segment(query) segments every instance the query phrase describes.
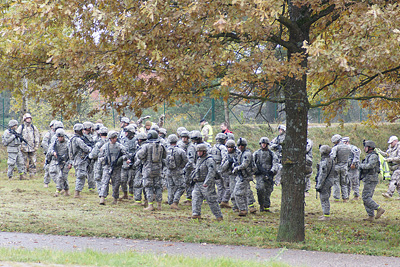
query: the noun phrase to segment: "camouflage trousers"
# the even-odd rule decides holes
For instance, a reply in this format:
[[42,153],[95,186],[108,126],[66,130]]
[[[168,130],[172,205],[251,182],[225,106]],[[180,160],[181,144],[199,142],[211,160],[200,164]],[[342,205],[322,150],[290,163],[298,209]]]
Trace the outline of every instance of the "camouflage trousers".
[[112,191],[112,197],[115,199],[119,199],[119,190],[121,182],[121,167],[115,167],[111,175],[110,172],[110,166],[106,164],[103,168],[102,187],[100,192],[99,197],[108,197],[109,185],[111,179]]
[[359,197],[360,195],[359,188],[360,186],[359,173],[358,169],[349,169],[348,174],[349,182],[348,191],[349,197],[350,195],[351,190],[353,190],[354,197]]
[[273,179],[267,179],[269,178],[263,175],[256,175],[256,187],[258,199],[258,202],[260,206],[260,211],[263,211],[270,208],[271,203],[270,202],[270,197],[273,191],[274,184]]
[[66,164],[60,165],[58,164],[57,160],[52,160],[49,165],[49,177],[56,183],[56,187],[59,191],[62,190],[69,190],[69,186],[68,179],[69,170]]
[[134,193],[134,182],[135,170],[132,165],[131,167],[127,168],[122,168],[121,173],[121,183],[122,191],[124,192],[128,192],[128,187],[129,189],[129,193],[132,197]]
[[276,174],[275,177],[275,183],[276,185],[280,185],[281,182],[282,168],[283,167],[282,164],[279,163],[278,165],[278,169]]
[[217,201],[218,196],[217,195],[215,188],[215,183],[209,180],[207,188],[203,186],[203,182],[196,182],[194,186],[193,192],[192,211],[192,215],[201,215],[201,207],[203,203],[204,200],[206,200],[212,212],[216,218],[223,218],[222,213],[219,205]]
[[162,202],[162,189],[163,191],[161,176],[155,176],[157,177],[151,176],[145,176],[144,174],[144,180],[143,178],[145,192],[148,200],[149,204],[154,202],[154,201],[158,202]]
[[397,188],[397,191],[400,195],[400,170],[395,170],[392,175],[391,178],[388,189],[387,193],[392,197]]
[[186,198],[187,200],[191,200],[192,198],[193,185],[191,183],[191,174],[192,170],[186,170],[185,173],[185,184]]
[[250,186],[248,179],[245,178],[241,179],[238,177],[236,180],[235,188],[233,193],[235,197],[236,206],[238,207],[240,211],[248,210],[248,207],[249,203],[248,198]]
[[185,184],[183,172],[179,170],[168,170],[166,174],[167,179],[168,197],[168,204],[170,205],[175,202],[175,203],[179,203],[181,197],[184,192],[185,188]]
[[20,175],[25,173],[25,168],[23,156],[21,151],[17,152],[9,152],[8,154],[8,158],[7,162],[8,166],[7,174],[10,179],[13,175],[13,172],[16,165],[18,172]]
[[224,195],[222,197],[221,201],[224,202],[229,202],[229,201],[231,198],[230,181],[230,180],[229,176],[223,175],[222,177],[225,189]]
[[321,187],[321,191],[319,192],[321,207],[324,215],[330,215],[330,201],[329,199],[331,195],[331,192],[332,184],[327,184],[329,185],[324,185]]
[[362,193],[362,198],[365,209],[369,217],[370,216],[375,216],[374,211],[378,209],[379,205],[372,199],[375,189],[379,182],[380,181],[371,181],[371,179],[368,179],[368,176],[363,179],[364,183],[364,187]]
[[333,195],[334,199],[339,200],[340,198],[340,194],[341,192],[342,199],[348,199],[349,197],[348,186],[349,182],[348,177],[348,169],[347,165],[335,165],[335,180],[333,188]]
[[93,174],[96,185],[97,190],[98,194],[100,193],[102,186],[102,180],[103,168],[102,163],[97,160],[96,160],[93,167]]
[[139,204],[142,200],[142,194],[144,195],[144,199],[147,199],[143,185],[143,178],[141,169],[137,169],[134,177],[134,185],[133,183],[134,189],[134,198],[135,202],[139,202]]
[[231,196],[232,208],[234,210],[238,210],[238,207],[235,200],[235,196],[234,192],[236,184],[236,178],[238,178],[234,175],[229,175],[229,184]]
[[30,174],[31,175],[35,175],[36,173],[36,162],[37,164],[36,156],[36,152],[24,152],[22,151],[21,150],[24,161],[24,163],[26,168],[26,172]]
[[87,177],[88,185],[88,189],[91,190],[95,189],[96,185],[96,183],[94,177],[94,165],[95,161],[94,160],[90,160],[88,164],[87,171],[88,175]]
[[80,193],[83,189],[85,184],[85,181],[88,175],[87,170],[88,163],[85,159],[85,161],[81,161],[80,164],[78,164],[74,166],[76,179],[75,191],[79,191]]
[[[49,162],[48,164],[45,163],[43,168],[44,170],[44,184],[49,184],[51,180],[49,173],[49,164],[50,166]],[[53,180],[55,183],[57,182]]]
[[215,180],[215,182],[217,190],[218,201],[219,203],[221,202],[223,197],[224,197],[226,190],[224,183],[225,182],[221,179],[217,179],[219,180]]
[[311,183],[310,179],[312,175],[312,173],[310,173],[306,175],[305,178],[305,192],[308,192],[309,191],[311,187]]

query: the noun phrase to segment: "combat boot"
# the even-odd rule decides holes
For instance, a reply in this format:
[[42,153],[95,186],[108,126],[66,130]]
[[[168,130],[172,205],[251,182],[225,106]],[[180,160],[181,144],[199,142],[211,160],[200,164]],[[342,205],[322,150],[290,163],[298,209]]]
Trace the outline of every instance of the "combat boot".
[[363,219],[363,221],[367,221],[372,222],[374,221],[374,216],[370,216],[367,218]]
[[242,217],[243,216],[247,216],[247,211],[246,210],[242,210],[238,212],[240,213],[237,215]]
[[44,184],[44,188],[48,188],[50,186],[48,184]]
[[355,196],[352,200],[353,201],[358,201],[360,199],[359,196]]
[[201,216],[199,215],[192,215],[192,219],[201,219]]
[[179,210],[178,203],[179,202],[173,202],[170,207],[172,209]]
[[66,196],[70,196],[69,190],[64,190],[64,195]]
[[383,213],[384,215],[385,210],[384,209],[380,207],[381,208],[378,208],[375,218],[375,219],[379,219],[382,215]]
[[143,206],[143,205],[142,201],[136,201],[132,204],[135,206]]
[[142,204],[142,206],[147,207],[148,207],[148,200],[146,199]]
[[118,199],[116,198],[115,197],[112,203],[110,204],[115,205],[118,203]]
[[217,220],[215,221],[223,221],[223,217],[219,217],[215,219]]
[[161,211],[162,209],[162,202],[160,201],[161,202],[157,202],[157,210]]
[[128,199],[128,193],[126,192],[122,192],[125,194],[120,198],[123,199]]
[[143,209],[146,211],[154,211],[153,203],[149,203],[148,207]]
[[386,198],[390,198],[393,196],[389,195],[386,191],[385,193],[382,193],[382,196]]
[[30,180],[23,174],[20,175],[20,180]]
[[348,199],[343,199],[343,203],[347,203],[348,201]]
[[60,191],[57,190],[54,195],[54,197],[58,197],[60,195]]
[[128,196],[128,200],[133,200],[134,198],[133,199],[133,194],[129,194]]
[[252,213],[256,213],[257,209],[253,206],[252,206],[249,208],[249,212]]
[[80,191],[75,191],[74,198],[80,198],[81,196],[80,195]]
[[330,219],[330,215],[323,215],[317,218],[319,219],[317,220],[322,221],[329,221]]
[[192,200],[191,199],[187,199],[182,203],[186,206],[192,206]]
[[101,205],[105,205],[105,198],[104,197],[100,197],[99,205],[100,204]]
[[221,208],[232,208],[229,204],[228,202],[221,202],[220,205]]

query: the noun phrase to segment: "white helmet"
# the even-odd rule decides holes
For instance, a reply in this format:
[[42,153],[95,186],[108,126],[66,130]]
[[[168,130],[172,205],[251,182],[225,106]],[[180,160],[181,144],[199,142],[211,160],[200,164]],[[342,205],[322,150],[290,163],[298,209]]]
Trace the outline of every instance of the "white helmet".
[[388,143],[390,144],[391,143],[398,140],[397,136],[391,136],[389,139]]

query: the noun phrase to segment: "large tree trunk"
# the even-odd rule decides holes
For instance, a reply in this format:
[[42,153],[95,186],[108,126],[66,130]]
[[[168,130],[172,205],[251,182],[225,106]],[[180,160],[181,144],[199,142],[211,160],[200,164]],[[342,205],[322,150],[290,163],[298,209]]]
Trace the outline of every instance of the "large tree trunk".
[[[286,117],[286,137],[284,143],[282,157],[282,164],[283,166],[281,183],[282,187],[282,194],[280,220],[280,224],[278,232],[277,240],[287,242],[302,242],[305,238],[304,215],[305,164],[305,155],[307,139],[307,117],[309,105],[307,95],[307,80],[306,73],[297,77],[288,77],[286,85],[284,89]],[[289,63],[293,53],[301,53],[305,55],[305,52],[302,46],[304,40],[309,40],[309,29],[298,27],[298,22],[309,14],[306,7],[300,8],[293,6],[289,0],[289,9],[291,20],[295,25],[290,32],[289,41],[297,46],[297,51],[288,51],[288,59]],[[307,67],[307,58],[306,55],[301,63],[301,67]]]

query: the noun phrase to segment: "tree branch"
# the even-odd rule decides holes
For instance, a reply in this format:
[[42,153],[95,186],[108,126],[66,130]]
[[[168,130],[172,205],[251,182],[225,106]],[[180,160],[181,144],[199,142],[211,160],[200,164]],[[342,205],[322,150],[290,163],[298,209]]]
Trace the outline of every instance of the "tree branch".
[[231,92],[230,91],[230,96],[237,97],[249,100],[259,100],[263,102],[281,103],[285,103],[285,100],[283,99],[274,99],[266,97],[252,96],[248,95],[244,95]]
[[333,85],[336,81],[338,77],[336,74],[335,77],[333,81],[325,85],[319,89],[318,90],[318,91],[313,94],[312,99],[313,99],[323,90],[327,87]]
[[400,102],[400,98],[396,98],[388,97],[380,95],[372,95],[370,96],[351,97],[348,96],[332,99],[328,102],[323,103],[319,104],[310,105],[310,109],[315,108],[328,106],[336,102],[343,100],[353,100],[364,101],[374,99],[383,99],[389,101]]

